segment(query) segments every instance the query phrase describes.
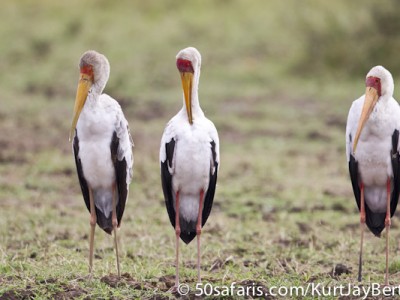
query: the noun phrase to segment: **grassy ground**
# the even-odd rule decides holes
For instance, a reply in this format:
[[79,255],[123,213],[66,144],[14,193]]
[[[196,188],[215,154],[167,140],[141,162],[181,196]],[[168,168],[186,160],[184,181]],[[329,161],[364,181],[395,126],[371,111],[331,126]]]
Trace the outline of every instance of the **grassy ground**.
[[[26,1],[3,3],[0,15],[0,130],[0,299],[81,298],[85,299],[166,298],[174,277],[174,233],[165,210],[159,176],[158,148],[164,125],[182,106],[180,83],[174,57],[180,49],[190,45],[198,48],[203,56],[200,98],[203,109],[218,129],[221,142],[221,165],[214,207],[203,233],[202,264],[203,282],[229,286],[233,281],[246,286],[259,285],[266,289],[272,286],[305,285],[310,282],[332,285],[356,283],[359,242],[359,220],[347,172],[344,139],[346,116],[352,100],[363,94],[365,73],[374,65],[382,63],[392,71],[396,82],[399,69],[391,51],[378,51],[376,44],[392,34],[389,44],[395,46],[399,39],[394,27],[386,28],[394,11],[393,2],[364,1],[361,8],[356,2],[282,1],[200,1],[188,2],[166,1],[67,1]],[[105,92],[119,100],[130,124],[135,145],[135,170],[130,195],[119,236],[123,277],[117,280],[112,238],[97,229],[95,239],[94,275],[92,281],[87,278],[89,218],[80,191],[68,137],[78,75],[77,65],[81,53],[92,48],[107,55],[111,64],[111,76]],[[385,239],[376,239],[368,232],[365,243],[364,283],[383,282]],[[196,245],[181,246],[181,280],[194,288],[196,279]],[[396,215],[392,226],[390,280],[394,285],[400,281],[400,261],[396,257],[400,250],[397,242],[400,238],[399,219]],[[339,276],[331,273],[337,264],[343,264],[345,272]]]

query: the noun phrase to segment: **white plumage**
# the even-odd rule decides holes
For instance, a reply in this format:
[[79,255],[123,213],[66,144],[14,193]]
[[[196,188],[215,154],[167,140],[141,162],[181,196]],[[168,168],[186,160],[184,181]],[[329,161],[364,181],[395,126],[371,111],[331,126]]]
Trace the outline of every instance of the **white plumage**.
[[400,185],[399,133],[400,129],[400,106],[393,97],[394,84],[391,73],[381,66],[376,66],[369,71],[366,77],[366,94],[354,101],[349,111],[346,129],[346,154],[355,198],[360,211],[361,238],[360,249],[358,280],[362,280],[362,258],[363,238],[365,223],[375,236],[380,236],[382,230],[386,227],[386,268],[385,283],[388,284],[388,275],[389,231],[392,217],[397,207]]
[[219,162],[219,141],[217,132],[213,123],[204,116],[199,106],[199,110],[193,117],[193,125],[190,125],[187,120],[186,111],[184,107],[175,117],[171,119],[166,128],[162,137],[160,152],[160,159],[161,163],[165,163],[166,157],[165,144],[171,141],[172,137],[176,139],[175,152],[172,165],[169,169],[172,176],[172,187],[174,192],[174,209],[175,207],[175,194],[179,189],[181,203],[180,212],[183,218],[187,221],[197,220],[199,205],[199,190],[207,191],[209,183],[210,169],[212,169],[212,175],[215,172],[213,163],[213,159],[211,149],[211,141],[214,141],[216,145],[216,161]]
[[[392,97],[394,88],[393,79],[389,71],[380,66],[376,66],[367,74],[367,78],[372,76],[381,78],[382,94],[371,113],[361,132],[356,151],[353,155],[358,163],[360,178],[364,184],[365,188],[365,199],[372,211],[379,212],[386,212],[386,183],[388,177],[393,177],[393,173],[390,152],[392,145],[392,136],[395,129],[400,130],[400,107],[397,101]],[[353,102],[349,112],[346,129],[346,153],[348,162],[352,152],[354,139],[358,126],[358,120],[360,119],[365,99],[365,94]]]
[[90,238],[89,271],[92,271],[94,234],[96,222],[104,231],[110,234],[114,230],[114,239],[116,252],[118,275],[120,274],[116,230],[120,226],[128,196],[129,185],[132,179],[133,161],[132,147],[133,143],[129,132],[128,123],[119,104],[112,98],[102,92],[108,80],[110,69],[109,62],[105,56],[94,51],[86,51],[80,59],[80,76],[74,110],[74,114],[70,134],[70,140],[73,135],[73,148],[78,176],[84,200],[91,215],[90,220],[91,229]]
[[161,175],[164,195],[167,209],[171,223],[175,227],[176,237],[176,276],[175,289],[179,283],[178,259],[179,247],[179,237],[187,244],[197,235],[198,257],[198,278],[200,282],[200,240],[201,228],[205,223],[211,210],[214,196],[220,158],[219,153],[219,140],[217,131],[213,123],[206,118],[199,104],[198,95],[198,87],[200,74],[201,60],[200,53],[194,48],[190,47],[180,51],[177,56],[177,67],[181,75],[183,91],[183,108],[168,122],[162,137],[160,151]]
[[[108,218],[112,211],[112,202],[107,200],[112,193],[112,186],[116,180],[114,164],[111,159],[111,153],[110,144],[115,131],[119,139],[118,160],[126,159],[127,163],[127,171],[126,182],[128,186],[132,180],[133,162],[132,148],[133,144],[128,129],[128,123],[124,116],[120,106],[114,99],[105,94],[99,95],[91,92],[88,96],[78,121],[76,129],[79,137],[79,158],[81,159],[83,172],[85,178],[91,188],[98,193],[98,197],[94,197],[96,205]],[[119,200],[117,197],[117,205]]]

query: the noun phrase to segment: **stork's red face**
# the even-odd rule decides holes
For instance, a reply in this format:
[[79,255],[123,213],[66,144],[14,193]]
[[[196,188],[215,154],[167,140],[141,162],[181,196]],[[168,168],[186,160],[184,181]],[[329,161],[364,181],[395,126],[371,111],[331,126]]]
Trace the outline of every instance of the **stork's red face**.
[[366,90],[364,103],[361,115],[359,121],[358,126],[354,140],[353,149],[353,153],[355,153],[358,141],[362,130],[365,124],[373,110],[376,104],[381,96],[381,80],[377,77],[371,76],[366,78]]
[[192,92],[192,86],[194,73],[194,69],[191,61],[189,60],[182,59],[178,58],[176,62],[177,67],[181,75],[181,78],[182,84],[185,100],[186,108],[189,122],[192,126],[193,123],[192,110],[192,102],[191,98]]
[[371,87],[378,91],[377,92],[379,97],[381,96],[381,82],[380,78],[371,76],[366,79],[366,88]]
[[194,70],[191,61],[183,59],[177,59],[176,63],[177,67],[180,72],[187,72],[194,73]]
[[76,126],[78,120],[82,109],[85,103],[90,89],[94,81],[93,66],[88,64],[84,64],[80,66],[80,78],[78,84],[75,103],[74,108],[74,112],[73,119],[70,132],[70,140],[72,139]]

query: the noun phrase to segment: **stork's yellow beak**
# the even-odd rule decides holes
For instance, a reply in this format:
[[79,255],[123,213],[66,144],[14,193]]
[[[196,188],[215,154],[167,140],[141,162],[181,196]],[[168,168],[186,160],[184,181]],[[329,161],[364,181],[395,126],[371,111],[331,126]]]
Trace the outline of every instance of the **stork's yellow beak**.
[[78,84],[76,98],[74,107],[74,111],[72,123],[69,137],[69,141],[71,141],[74,135],[75,130],[80,114],[85,103],[88,95],[88,93],[93,83],[93,81],[92,76],[82,73],[80,75],[80,79]]
[[375,106],[379,98],[378,92],[375,88],[371,87],[367,87],[366,90],[364,104],[360,118],[358,124],[358,126],[354,140],[353,147],[353,154],[355,153],[359,138],[362,130],[364,126]]
[[192,126],[193,123],[192,108],[192,101],[191,97],[192,93],[192,86],[193,78],[194,74],[191,72],[180,72],[181,76],[182,86],[184,94],[186,107],[189,122]]

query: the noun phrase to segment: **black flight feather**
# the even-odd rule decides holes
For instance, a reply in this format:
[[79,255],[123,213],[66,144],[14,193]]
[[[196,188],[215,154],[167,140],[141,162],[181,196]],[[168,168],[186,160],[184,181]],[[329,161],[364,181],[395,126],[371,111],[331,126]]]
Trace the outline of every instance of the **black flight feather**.
[[175,229],[175,211],[173,203],[174,201],[172,187],[172,176],[169,171],[168,166],[172,167],[172,163],[175,145],[175,140],[172,138],[170,142],[165,144],[166,152],[167,157],[165,161],[161,163],[161,178],[164,197],[167,210],[171,224]]
[[116,180],[117,196],[118,202],[116,207],[116,211],[118,223],[118,227],[120,227],[121,222],[125,207],[127,199],[128,194],[127,177],[127,163],[125,157],[121,160],[118,159],[119,139],[115,131],[112,138],[111,146],[110,144],[111,150],[111,156],[113,164],[115,169]]
[[392,136],[392,145],[391,158],[393,173],[393,188],[391,196],[391,217],[393,216],[396,210],[398,202],[399,197],[400,179],[400,156],[398,150],[399,132],[396,128]]
[[[216,153],[215,146],[216,146],[214,141],[211,141],[211,149],[213,162],[210,169],[210,176],[208,189],[206,195],[205,194],[204,205],[202,215],[202,226],[204,226],[210,214],[212,208],[215,192],[217,179],[218,169],[218,163],[216,160]],[[213,171],[213,166],[214,168],[214,174]]]
[[76,130],[75,135],[73,142],[73,147],[76,166],[80,185],[83,196],[87,208],[90,212],[90,207],[89,190],[87,184],[87,183],[83,175],[82,166],[81,161],[79,157],[79,140],[78,135]]

